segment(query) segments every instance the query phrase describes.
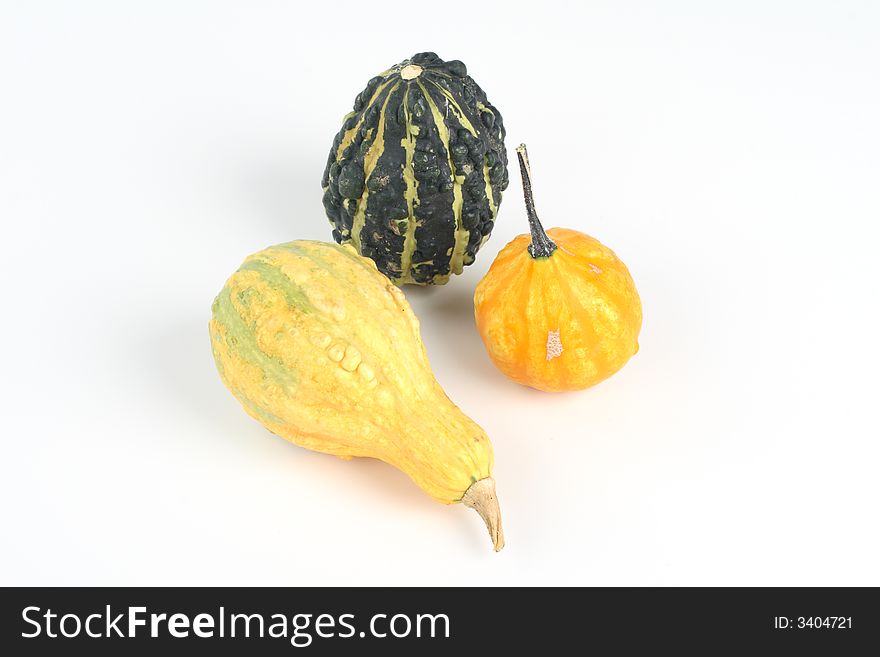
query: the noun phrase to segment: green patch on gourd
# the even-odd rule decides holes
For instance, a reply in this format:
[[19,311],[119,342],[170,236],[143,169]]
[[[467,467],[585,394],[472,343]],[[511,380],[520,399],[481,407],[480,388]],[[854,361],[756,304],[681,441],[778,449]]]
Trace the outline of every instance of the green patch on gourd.
[[231,352],[262,371],[267,382],[289,390],[294,380],[294,374],[291,368],[283,363],[280,358],[270,356],[261,350],[257,342],[253,328],[246,323],[233,305],[231,289],[227,285],[217,297],[212,307],[214,319],[225,328],[225,341]]
[[262,260],[249,260],[240,267],[241,271],[254,271],[274,289],[282,293],[287,303],[290,307],[306,313],[311,312],[313,308],[306,295],[299,287],[278,268]]

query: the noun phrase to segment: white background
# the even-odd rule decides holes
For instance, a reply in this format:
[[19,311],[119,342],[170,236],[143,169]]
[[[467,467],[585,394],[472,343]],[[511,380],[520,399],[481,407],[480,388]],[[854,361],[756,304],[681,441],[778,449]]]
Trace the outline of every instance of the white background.
[[[0,584],[305,584],[880,585],[878,510],[878,281],[880,277],[880,9],[872,2],[762,2],[434,3],[3,2],[0,17],[0,216],[2,223]],[[354,98],[372,75],[423,49],[463,61],[504,116],[510,152],[522,140],[529,144],[538,210],[546,225],[582,229],[612,247],[629,266],[641,293],[645,316],[640,353],[615,377],[589,391],[551,396],[508,382],[489,362],[472,322],[472,290],[502,245],[527,228],[515,165],[494,234],[473,266],[442,289],[407,289],[440,384],[492,437],[508,547],[495,555],[478,517],[468,509],[435,504],[402,474],[379,462],[342,460],[301,450],[271,435],[244,413],[216,375],[206,329],[213,297],[248,253],[296,238],[330,239],[319,183],[331,142]]]

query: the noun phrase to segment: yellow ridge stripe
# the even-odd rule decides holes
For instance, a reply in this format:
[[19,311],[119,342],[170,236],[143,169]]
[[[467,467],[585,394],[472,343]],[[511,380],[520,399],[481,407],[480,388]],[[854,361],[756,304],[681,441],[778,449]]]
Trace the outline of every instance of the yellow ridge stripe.
[[335,160],[340,160],[344,151],[353,141],[364,120],[366,112],[369,108],[376,100],[384,89],[394,80],[392,78],[378,85],[368,103],[362,108],[360,117],[356,125],[352,128],[347,130],[337,150]]
[[483,176],[485,184],[485,190],[492,218],[495,219],[497,210],[492,191],[489,175],[489,169],[487,161],[484,156],[483,169]]
[[450,273],[459,274],[463,269],[463,258],[469,236],[469,231],[463,229],[461,216],[463,203],[462,188],[464,176],[456,176],[451,156],[449,131],[436,104],[422,83],[417,78],[417,82],[429,105],[442,142],[446,150],[453,187],[453,199],[452,208],[455,219],[455,239],[453,249],[450,255]]
[[401,282],[411,281],[412,255],[416,247],[415,231],[416,221],[414,214],[414,208],[418,203],[417,188],[419,183],[415,178],[413,168],[413,158],[415,147],[415,135],[411,132],[412,126],[407,103],[410,85],[407,85],[403,99],[403,104],[405,119],[405,136],[401,141],[401,146],[405,149],[406,158],[403,176],[406,186],[405,196],[408,213],[408,220],[406,232],[404,238],[404,246],[401,258]]
[[375,167],[378,160],[384,151],[385,112],[390,99],[402,81],[398,80],[390,90],[386,96],[379,113],[376,137],[370,146],[364,158],[364,177],[365,183],[363,192],[358,202],[358,206],[354,217],[351,232],[351,237],[360,252],[362,247],[360,235],[364,225],[367,201],[369,191],[367,183]]
[[454,112],[462,126],[468,130],[472,135],[477,136],[477,131],[471,123],[460,106],[450,92],[432,80],[428,80],[444,95],[454,108]]

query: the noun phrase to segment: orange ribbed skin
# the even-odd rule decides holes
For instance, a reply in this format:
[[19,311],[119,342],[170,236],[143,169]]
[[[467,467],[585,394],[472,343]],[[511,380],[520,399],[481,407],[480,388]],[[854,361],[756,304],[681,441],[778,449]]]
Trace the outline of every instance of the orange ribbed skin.
[[520,235],[503,248],[476,289],[474,298],[476,324],[491,359],[505,375],[521,384],[546,391],[579,390],[593,385],[616,373],[638,350],[638,337],[642,320],[641,303],[633,281],[625,265],[612,251],[590,236],[570,229],[554,228],[546,232],[558,248],[548,257],[534,259],[527,250],[531,238],[528,234]]

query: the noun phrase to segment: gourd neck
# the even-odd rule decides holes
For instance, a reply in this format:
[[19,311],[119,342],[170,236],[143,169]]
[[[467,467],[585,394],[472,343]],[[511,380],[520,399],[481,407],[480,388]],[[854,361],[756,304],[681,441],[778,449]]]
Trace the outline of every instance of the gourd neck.
[[557,246],[545,231],[537,215],[534,203],[531,180],[531,175],[527,150],[525,144],[520,144],[516,149],[521,175],[526,209],[532,240],[528,247],[528,252],[533,259],[548,257],[556,250]]

